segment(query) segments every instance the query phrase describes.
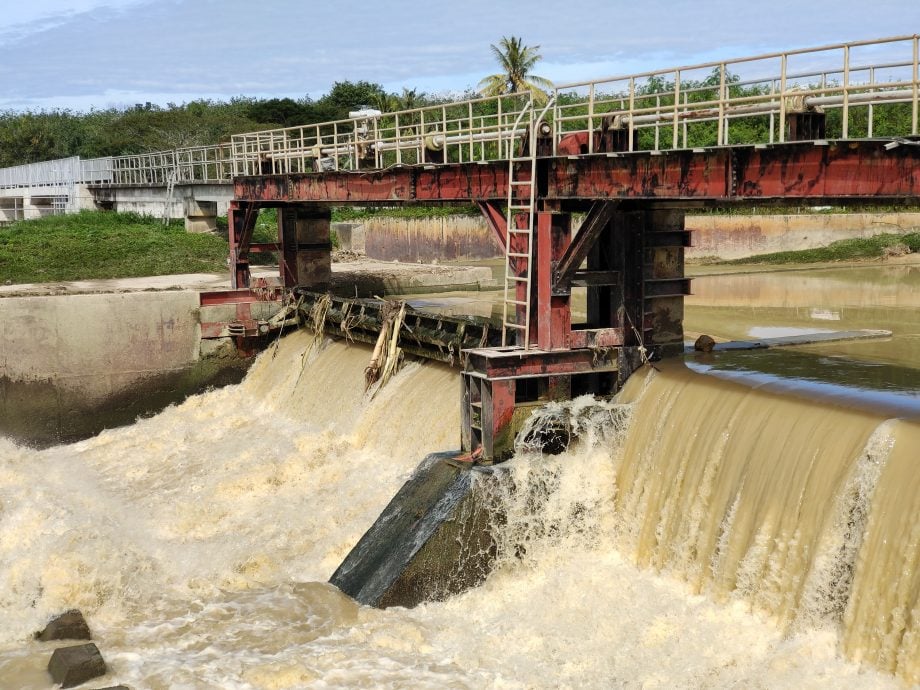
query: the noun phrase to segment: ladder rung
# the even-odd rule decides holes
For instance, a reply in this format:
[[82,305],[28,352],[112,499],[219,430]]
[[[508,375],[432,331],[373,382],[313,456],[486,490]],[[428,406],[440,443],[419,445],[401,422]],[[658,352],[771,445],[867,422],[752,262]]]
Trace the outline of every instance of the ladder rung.
[[512,210],[531,210],[532,206],[530,205],[511,205],[508,207]]
[[508,159],[512,162],[530,162],[535,161],[535,159],[531,157],[514,157],[510,159]]
[[526,326],[509,322],[504,322],[505,323],[503,325],[507,328],[513,328],[522,330],[526,330]]
[[525,301],[513,300],[506,300],[505,303],[508,304],[513,304],[521,306],[526,306],[527,302]]
[[524,181],[517,181],[513,180],[509,183],[512,185],[519,186],[529,185],[528,186],[532,184],[532,181],[528,180]]
[[523,282],[529,282],[529,278],[516,276],[506,276],[506,281]]
[[516,234],[524,234],[529,235],[533,232],[529,229],[519,229],[513,228],[508,232]]
[[524,253],[509,252],[505,255],[509,257],[524,258],[529,258],[530,254]]

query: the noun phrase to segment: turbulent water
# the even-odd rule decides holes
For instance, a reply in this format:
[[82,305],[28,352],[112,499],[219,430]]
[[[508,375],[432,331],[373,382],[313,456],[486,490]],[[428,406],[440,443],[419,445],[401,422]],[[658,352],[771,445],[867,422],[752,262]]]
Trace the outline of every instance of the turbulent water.
[[138,688],[465,687],[848,687],[889,688],[920,680],[918,636],[918,427],[850,410],[819,407],[677,369],[632,378],[622,403],[598,406],[575,400],[568,414],[579,423],[577,443],[562,456],[546,457],[522,450],[508,466],[510,479],[478,486],[505,509],[498,568],[482,586],[445,602],[382,611],[358,606],[324,582],[426,452],[456,447],[459,434],[459,376],[444,367],[411,364],[372,399],[362,393],[368,350],[336,343],[313,353],[307,334],[295,334],[261,356],[244,383],[195,397],[157,416],[76,444],[39,451],[0,442],[0,688],[48,688],[48,646],[29,639],[52,614],[76,606],[85,612],[111,672],[101,685],[123,683]]

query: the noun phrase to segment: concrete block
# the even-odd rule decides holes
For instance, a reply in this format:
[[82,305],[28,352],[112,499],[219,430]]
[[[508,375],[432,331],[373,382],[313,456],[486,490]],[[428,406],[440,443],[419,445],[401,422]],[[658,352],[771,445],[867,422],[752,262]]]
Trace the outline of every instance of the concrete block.
[[49,663],[48,671],[55,683],[60,684],[62,688],[70,688],[81,684],[88,680],[104,675],[107,671],[106,665],[96,645],[92,643],[82,645],[60,648],[54,652]]
[[185,217],[185,230],[190,233],[213,233],[217,231],[216,215],[211,217]]
[[492,517],[486,507],[480,505],[472,489],[472,472],[479,471],[452,460],[460,451],[429,454],[332,576],[331,583],[361,603],[378,607],[401,606],[411,607],[428,600],[440,600],[481,583],[492,567],[496,550],[491,530]]
[[186,232],[199,233],[216,232],[216,221],[218,206],[217,201],[206,201],[198,200],[193,197],[186,197],[184,201],[185,223]]
[[90,630],[80,610],[72,609],[51,620],[41,632],[35,634],[35,638],[40,641],[63,640],[67,639],[76,640],[91,640]]

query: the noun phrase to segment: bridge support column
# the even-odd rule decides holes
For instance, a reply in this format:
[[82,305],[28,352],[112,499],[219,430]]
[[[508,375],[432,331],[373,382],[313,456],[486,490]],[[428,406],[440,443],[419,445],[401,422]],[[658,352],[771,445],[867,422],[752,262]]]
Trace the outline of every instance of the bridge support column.
[[216,224],[217,214],[217,201],[199,201],[192,197],[185,198],[185,228],[187,232],[198,233],[215,232],[217,228]]
[[[530,297],[534,310],[531,321],[531,350],[515,347],[464,350],[461,445],[480,462],[498,462],[512,455],[514,438],[533,409],[548,402],[588,393],[605,396],[615,393],[633,371],[648,360],[683,352],[683,297],[689,293],[689,280],[684,277],[684,248],[690,244],[683,211],[650,208],[619,209],[617,202],[599,201],[593,204],[574,240],[571,236],[569,214],[545,211],[537,214],[534,245],[534,280]],[[585,291],[586,321],[572,325],[571,306],[573,288]]]
[[525,350],[513,348],[483,348],[464,351],[464,364],[461,407],[461,447],[482,463],[489,464],[507,459],[513,454],[515,437],[533,410],[551,401],[571,398],[574,390],[589,392],[583,388],[589,378],[599,373],[609,374],[613,379],[621,363],[617,350],[598,351],[582,348],[545,352],[538,350]]
[[314,205],[295,205],[280,208],[278,217],[282,264],[281,263],[282,282],[285,287],[309,287],[315,289],[324,289],[331,281],[331,237],[330,232],[331,208]]
[[21,197],[0,197],[0,223],[11,223],[23,219],[23,201]]
[[231,288],[236,289],[248,288],[250,284],[250,264],[248,256],[250,244],[258,210],[252,203],[232,201],[228,210],[228,234],[230,254],[230,267]]

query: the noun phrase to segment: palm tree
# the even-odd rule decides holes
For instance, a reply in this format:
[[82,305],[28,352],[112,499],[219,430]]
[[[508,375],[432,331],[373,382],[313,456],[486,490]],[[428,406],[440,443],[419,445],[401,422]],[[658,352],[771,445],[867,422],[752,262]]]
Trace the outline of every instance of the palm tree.
[[480,92],[486,96],[494,96],[524,91],[530,91],[535,102],[542,103],[548,99],[544,89],[553,89],[553,83],[548,79],[530,74],[532,68],[543,57],[537,52],[541,46],[525,46],[520,37],[502,37],[498,46],[494,45],[490,46],[503,71],[486,77],[479,83]]

